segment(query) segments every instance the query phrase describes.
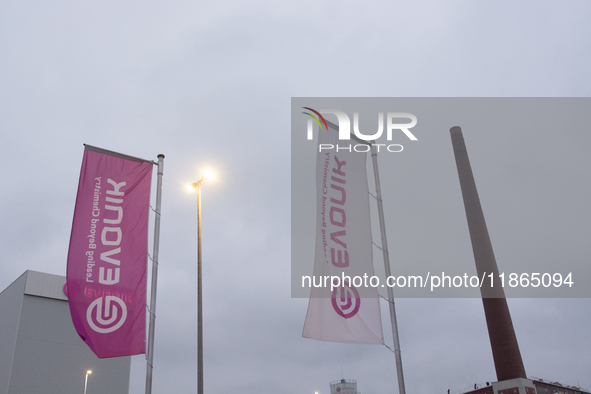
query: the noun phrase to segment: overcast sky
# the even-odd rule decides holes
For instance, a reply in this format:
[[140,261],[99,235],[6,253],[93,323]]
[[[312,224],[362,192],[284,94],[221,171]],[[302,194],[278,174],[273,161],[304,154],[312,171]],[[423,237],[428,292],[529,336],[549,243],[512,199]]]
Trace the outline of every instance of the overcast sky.
[[[328,382],[343,377],[356,380],[363,394],[397,392],[394,355],[383,346],[328,343],[301,338],[308,300],[290,298],[291,217],[290,139],[291,97],[491,97],[588,96],[590,92],[591,5],[587,2],[521,2],[455,1],[409,2],[373,1],[285,2],[269,1],[171,2],[34,2],[0,0],[0,142],[5,164],[2,174],[0,248],[0,290],[28,269],[65,276],[68,245],[84,143],[147,159],[165,154],[157,320],[154,365],[154,392],[196,392],[196,197],[182,187],[198,180],[206,167],[215,169],[218,179],[203,183],[203,216],[205,387],[208,393],[328,393]],[[499,265],[505,260],[547,257],[559,265],[564,257],[589,263],[589,154],[589,134],[557,128],[553,134],[526,133],[511,149],[488,134],[465,136]],[[400,299],[396,301],[407,393],[446,393],[496,379],[481,300],[477,299]],[[591,388],[591,301],[587,299],[510,299],[509,303],[527,375]],[[396,229],[395,208],[390,211],[390,248],[404,231],[419,232],[421,223],[430,223],[421,259],[438,258],[427,246],[450,229],[444,226],[447,217],[463,220],[461,200],[454,200],[453,210],[421,205],[422,199],[413,196],[434,193],[444,179],[457,182],[447,128],[441,136],[421,136],[435,151],[448,153],[445,164],[429,158],[415,164],[414,178],[400,168],[387,176],[408,187],[396,190],[396,198],[414,202],[416,219]],[[144,392],[145,364],[143,356],[133,356],[130,394]],[[471,256],[467,228],[457,233],[459,254]],[[388,341],[387,308],[382,304],[385,336]],[[401,248],[405,262],[412,259],[411,248]],[[440,178],[427,175],[452,168]],[[517,242],[522,232],[528,234],[523,245]]]

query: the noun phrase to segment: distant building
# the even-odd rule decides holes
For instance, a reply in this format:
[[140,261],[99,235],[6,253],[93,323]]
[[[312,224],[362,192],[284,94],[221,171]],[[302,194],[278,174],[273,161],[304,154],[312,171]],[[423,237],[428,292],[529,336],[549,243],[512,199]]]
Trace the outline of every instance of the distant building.
[[565,386],[557,382],[552,382],[542,379],[535,378],[529,379],[518,378],[500,382],[495,382],[483,384],[475,384],[474,389],[466,391],[462,394],[518,394],[522,393],[533,394],[591,394],[588,390],[579,387],[571,386]]
[[589,390],[580,387],[570,386],[564,386],[560,383],[556,382],[552,382],[542,379],[536,378],[532,378],[534,384],[536,388],[537,394],[591,394]]
[[88,394],[98,394],[129,393],[131,357],[99,359],[78,336],[72,323],[64,287],[66,281],[65,277],[32,271],[27,271],[0,293],[0,394],[50,394],[83,393],[86,375],[86,371],[91,370],[92,374],[88,375]]
[[342,380],[337,380],[330,383],[330,390],[331,394],[360,394],[357,390],[357,384],[356,380],[348,379],[340,379]]

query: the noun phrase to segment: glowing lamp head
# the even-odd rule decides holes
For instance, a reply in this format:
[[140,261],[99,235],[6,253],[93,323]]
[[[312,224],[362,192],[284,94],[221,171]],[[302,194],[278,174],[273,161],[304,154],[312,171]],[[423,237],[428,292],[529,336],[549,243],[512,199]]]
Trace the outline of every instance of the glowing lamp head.
[[215,178],[215,174],[210,170],[208,168],[203,174],[203,179],[206,179],[211,180]]
[[86,373],[86,374],[90,374],[93,372],[91,370],[87,370]]
[[193,183],[191,184],[186,186],[186,189],[189,191],[194,190],[197,186],[199,184],[195,183]]

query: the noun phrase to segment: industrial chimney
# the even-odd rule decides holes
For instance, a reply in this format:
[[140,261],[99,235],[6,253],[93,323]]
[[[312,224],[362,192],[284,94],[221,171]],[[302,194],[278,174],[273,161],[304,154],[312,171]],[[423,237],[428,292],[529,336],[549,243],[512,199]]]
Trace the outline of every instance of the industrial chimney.
[[[480,288],[498,382],[518,378],[526,379],[526,375],[510,314],[503,289],[496,281],[496,286],[492,287],[489,280]],[[476,267],[479,277],[493,273],[493,278],[498,279],[498,270],[475,183],[461,129],[456,126],[450,129],[452,142],[464,203]]]

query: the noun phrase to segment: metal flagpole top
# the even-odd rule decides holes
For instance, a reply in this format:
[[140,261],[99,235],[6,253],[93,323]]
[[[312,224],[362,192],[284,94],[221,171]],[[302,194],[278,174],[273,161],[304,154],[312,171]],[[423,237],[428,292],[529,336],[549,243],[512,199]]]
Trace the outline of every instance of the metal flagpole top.
[[146,356],[147,362],[146,383],[145,394],[151,394],[152,390],[153,351],[154,349],[154,334],[156,314],[157,272],[158,274],[159,242],[160,229],[161,207],[162,184],[163,170],[163,163],[164,155],[159,153],[158,157],[157,186],[155,217],[154,238],[152,261],[152,273],[151,296],[149,312],[150,316],[149,323],[149,331]]

